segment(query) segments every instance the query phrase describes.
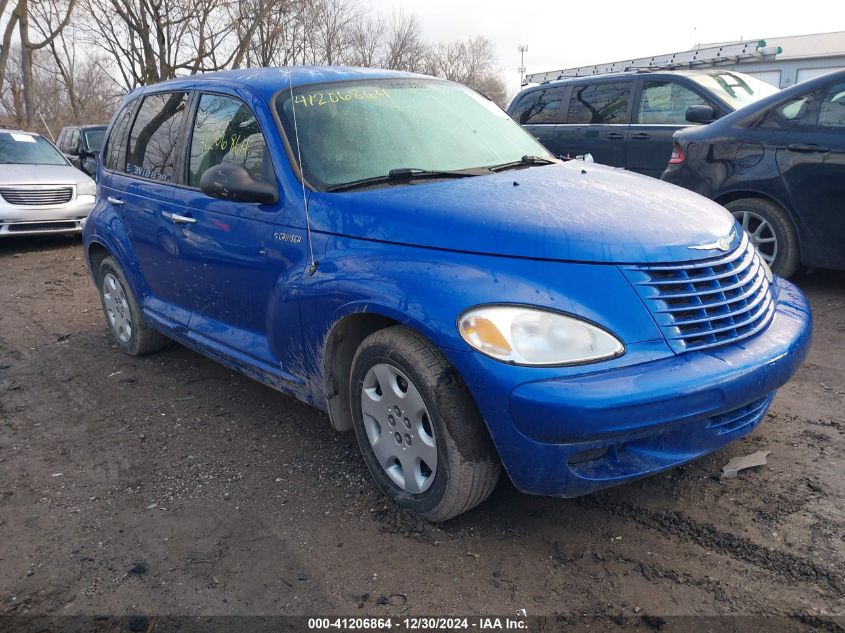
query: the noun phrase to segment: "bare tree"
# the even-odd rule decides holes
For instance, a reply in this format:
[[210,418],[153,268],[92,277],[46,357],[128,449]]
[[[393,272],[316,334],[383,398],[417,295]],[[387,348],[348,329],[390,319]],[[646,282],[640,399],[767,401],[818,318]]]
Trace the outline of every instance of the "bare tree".
[[[13,34],[16,26],[18,32],[20,51],[20,76],[23,101],[24,121],[28,126],[34,121],[35,103],[33,92],[33,52],[50,45],[66,26],[70,19],[76,0],[66,0],[63,4],[59,2],[53,14],[57,17],[43,33],[43,39],[39,42],[32,42],[30,28],[30,0],[17,0],[3,35],[2,51],[0,51],[0,90],[6,78]],[[6,11],[10,0],[0,0],[0,16]]]
[[496,63],[495,47],[490,40],[481,35],[467,40],[440,43],[430,49],[425,67],[427,73],[467,85],[481,92],[503,107],[507,97],[505,85],[500,76]]
[[[16,4],[11,12],[0,43],[0,90],[2,90],[4,84],[8,62],[9,61],[12,45],[12,39],[17,25],[19,13],[18,7]],[[9,6],[10,0],[0,0],[0,19],[4,16]]]
[[157,82],[177,76],[240,66],[245,60],[258,26],[268,15],[273,5],[273,0],[85,0],[91,20],[88,25],[89,39],[93,45],[98,46],[112,59],[122,83],[128,88]]
[[431,74],[467,84],[503,105],[506,97],[492,43],[483,37],[430,45],[425,39],[417,16],[400,11],[387,15],[362,9],[354,0],[0,0],[0,16],[7,20],[0,34],[0,115],[31,126],[36,107],[54,125],[105,120],[119,95],[127,89],[193,73],[247,66],[330,65],[341,64],[378,67]]
[[423,39],[419,21],[415,15],[398,11],[391,16],[388,32],[388,39],[385,52],[380,64],[386,68],[414,72],[423,70],[428,49]]
[[348,56],[348,63],[353,66],[374,67],[382,64],[385,35],[387,31],[387,25],[382,15],[359,14],[351,26],[349,42],[350,48]]

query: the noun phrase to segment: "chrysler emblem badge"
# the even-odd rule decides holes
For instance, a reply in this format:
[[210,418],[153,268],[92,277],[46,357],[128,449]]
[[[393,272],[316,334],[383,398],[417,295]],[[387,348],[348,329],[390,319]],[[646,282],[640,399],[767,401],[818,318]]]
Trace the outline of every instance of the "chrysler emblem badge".
[[688,248],[695,250],[718,250],[726,253],[730,248],[733,240],[733,233],[731,235],[724,237],[713,243],[696,246],[691,246]]

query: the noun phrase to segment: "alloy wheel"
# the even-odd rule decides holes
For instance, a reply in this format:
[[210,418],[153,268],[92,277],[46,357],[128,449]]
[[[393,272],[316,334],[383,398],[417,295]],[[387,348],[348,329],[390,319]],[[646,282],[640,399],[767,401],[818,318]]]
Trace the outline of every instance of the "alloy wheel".
[[130,308],[125,290],[117,277],[109,271],[103,278],[103,299],[110,326],[120,342],[127,343],[132,338],[132,324]]
[[753,244],[767,264],[772,266],[778,255],[778,242],[776,234],[771,223],[762,216],[752,211],[744,210],[731,212],[735,219],[739,222]]

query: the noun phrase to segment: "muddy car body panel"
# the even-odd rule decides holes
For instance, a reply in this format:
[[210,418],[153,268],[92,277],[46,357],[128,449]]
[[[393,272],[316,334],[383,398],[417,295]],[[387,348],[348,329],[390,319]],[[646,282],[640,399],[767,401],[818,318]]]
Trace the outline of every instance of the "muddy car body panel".
[[[401,323],[436,348],[456,370],[481,414],[503,465],[518,488],[529,493],[574,496],[664,469],[717,449],[751,431],[763,417],[776,389],[792,375],[809,347],[811,314],[801,293],[786,281],[767,276],[764,264],[741,236],[741,231],[722,207],[658,180],[570,161],[452,179],[455,175],[335,192],[306,176],[304,188],[292,134],[278,100],[353,82],[410,81],[415,87],[431,78],[363,69],[251,69],[177,80],[140,90],[126,97],[110,127],[99,178],[101,194],[84,236],[90,264],[96,275],[98,263],[111,254],[124,270],[146,318],[158,331],[256,379],[329,412],[333,427],[343,430],[353,426],[348,404],[350,364],[356,347],[369,333]],[[262,173],[276,188],[275,202],[245,203],[206,196],[191,165],[190,135],[204,94],[238,98],[253,114],[266,140]],[[503,362],[475,349],[459,331],[467,311],[478,307],[519,306],[585,322],[621,344],[601,361],[535,364]],[[186,113],[175,154],[180,157],[171,178],[160,182],[110,159],[112,146],[123,152],[142,99],[184,91]],[[702,313],[696,319],[681,315],[677,325],[666,323],[671,301],[657,296],[682,274]],[[707,325],[707,335],[683,334],[683,318]],[[744,300],[742,311],[709,313],[705,304],[733,305]],[[737,336],[727,336],[718,319],[732,318]],[[755,316],[746,326],[740,323],[740,314]]]

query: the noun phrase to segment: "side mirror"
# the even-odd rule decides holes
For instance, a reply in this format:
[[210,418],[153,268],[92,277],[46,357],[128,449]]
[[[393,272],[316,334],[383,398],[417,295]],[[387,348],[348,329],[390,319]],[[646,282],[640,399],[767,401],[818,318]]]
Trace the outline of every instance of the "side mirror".
[[693,123],[706,124],[711,122],[716,118],[714,108],[709,105],[693,105],[686,108],[685,117],[688,122]]
[[238,202],[252,202],[264,204],[274,204],[280,199],[276,186],[254,180],[247,170],[242,166],[231,163],[222,163],[206,170],[200,180],[200,188],[203,193],[211,197]]

